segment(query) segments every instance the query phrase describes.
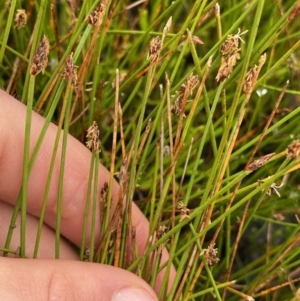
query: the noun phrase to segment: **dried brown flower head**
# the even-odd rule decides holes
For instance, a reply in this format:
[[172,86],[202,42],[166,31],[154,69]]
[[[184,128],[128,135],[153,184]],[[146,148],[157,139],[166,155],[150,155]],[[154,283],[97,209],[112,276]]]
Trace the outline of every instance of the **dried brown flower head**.
[[97,123],[94,121],[93,120],[93,124],[88,128],[86,137],[90,139],[86,142],[87,147],[93,151],[94,152],[100,152],[101,150],[101,145],[99,139],[99,131]]
[[233,70],[233,68],[236,64],[237,60],[240,59],[240,55],[237,51],[230,56],[225,59],[222,63],[218,71],[218,73],[216,77],[217,82],[223,81],[228,78],[231,74]]
[[15,28],[19,29],[18,30],[24,27],[25,27],[25,26],[27,22],[27,15],[25,10],[23,9],[18,9],[16,13],[14,21],[15,23]]
[[106,7],[107,3],[106,1],[102,1],[88,17],[87,22],[91,25],[97,27],[101,26],[105,12]]
[[228,35],[226,39],[221,46],[220,52],[222,56],[226,56],[228,55],[230,56],[235,53],[240,51],[239,45],[239,41],[244,42],[240,36],[248,32],[248,30],[244,31],[245,32],[240,32],[240,29],[238,29],[238,33],[234,35]]
[[183,221],[185,219],[190,219],[189,213],[190,215],[190,208],[189,210],[183,202],[179,202],[178,207],[178,208],[181,212],[180,222],[181,221]]
[[246,75],[246,77],[244,85],[243,90],[245,94],[251,94],[255,85],[256,84],[259,73],[266,60],[266,54],[264,53],[265,54],[261,55],[258,66],[255,65],[254,67],[250,69]]
[[160,225],[158,229],[156,235],[157,233],[157,239],[160,239],[167,231],[167,227],[164,225]]
[[73,57],[73,53],[71,53],[71,54],[67,56],[65,64],[64,72],[63,76],[66,81],[67,81],[70,79],[71,79],[72,85],[76,88],[78,84],[77,81],[77,72],[75,64],[74,66]]
[[256,75],[258,70],[258,66],[255,65],[254,67],[250,69],[246,75],[246,78],[245,83],[243,89],[244,93],[248,94],[249,93],[253,90],[253,87],[256,81],[257,76]]
[[276,153],[270,153],[270,154],[263,156],[260,158],[256,160],[249,164],[249,167],[248,165],[247,170],[251,171],[255,171],[256,170],[265,164],[266,164],[266,162],[270,160],[275,154]]
[[119,180],[121,185],[125,183],[127,180],[128,171],[127,173],[128,165],[128,160],[127,156],[125,156],[122,162],[122,164],[120,168],[119,175],[118,173]]
[[109,187],[107,182],[104,182],[104,184],[102,188],[101,187],[100,196],[100,202],[104,204],[104,208],[106,206],[107,202],[108,189]]
[[197,75],[193,75],[193,73],[191,73],[188,77],[186,81],[181,85],[178,91],[175,93],[179,95],[174,103],[171,108],[171,113],[174,115],[179,115],[183,108],[182,107],[183,102],[183,97],[185,93],[192,95],[193,91],[198,84],[199,83],[199,79]]
[[174,115],[179,115],[182,109],[182,96],[181,96],[177,98],[171,107],[171,113]]
[[193,73],[191,73],[188,77],[185,83],[182,84],[177,92],[178,95],[184,95],[186,91],[187,90],[188,90],[187,93],[191,95],[194,89],[198,84],[199,83],[199,79],[197,75],[193,75]]
[[45,34],[41,42],[38,47],[36,52],[32,59],[31,65],[30,68],[30,74],[34,76],[41,72],[44,73],[46,66],[47,68],[48,60],[48,56],[50,48],[49,42],[47,36],[46,38]]
[[299,140],[295,140],[287,147],[286,152],[286,157],[290,159],[292,159],[298,157],[300,154],[300,142]]
[[158,60],[162,46],[162,42],[159,36],[158,36],[154,38],[150,41],[149,51],[147,59],[151,61],[152,63],[156,63]]
[[208,265],[213,266],[221,260],[217,257],[218,249],[213,247],[215,244],[211,245],[209,245],[207,249],[203,249],[203,250],[200,255],[204,255],[204,257]]

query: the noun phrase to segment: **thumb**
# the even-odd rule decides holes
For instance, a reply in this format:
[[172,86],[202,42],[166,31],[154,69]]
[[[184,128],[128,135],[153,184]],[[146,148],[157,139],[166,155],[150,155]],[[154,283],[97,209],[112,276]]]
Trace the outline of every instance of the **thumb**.
[[156,301],[158,300],[153,291],[146,282],[130,272],[110,266],[100,264],[63,260],[40,260],[26,259],[0,258],[0,300],[83,300],[120,301]]

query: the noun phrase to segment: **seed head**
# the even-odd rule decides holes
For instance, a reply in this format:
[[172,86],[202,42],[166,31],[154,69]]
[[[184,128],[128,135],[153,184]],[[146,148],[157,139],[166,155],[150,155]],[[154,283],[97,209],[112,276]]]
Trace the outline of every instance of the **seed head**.
[[105,12],[106,7],[107,3],[106,1],[102,1],[88,17],[87,22],[91,25],[97,27],[101,26]]
[[147,59],[151,61],[153,63],[157,63],[160,53],[162,47],[162,43],[160,37],[156,36],[158,37],[152,39],[150,42],[149,51]]
[[232,55],[234,53],[240,51],[239,45],[239,41],[244,42],[240,36],[248,32],[248,30],[244,31],[245,32],[240,32],[240,29],[238,29],[238,33],[235,35],[228,35],[226,39],[221,46],[220,52],[222,56]]
[[47,36],[46,38],[45,34],[40,44],[39,45],[35,54],[33,57],[31,64],[30,70],[30,74],[34,76],[41,72],[44,73],[46,66],[47,68],[48,60],[48,56],[50,48],[49,42]]
[[70,78],[72,83],[72,84],[76,89],[77,85],[77,73],[76,68],[73,61],[73,53],[69,53],[71,54],[67,56],[65,64],[64,72],[63,76],[66,81],[68,81]]
[[88,128],[86,137],[90,139],[86,143],[87,147],[93,151],[94,152],[98,152],[98,154],[101,150],[101,145],[99,139],[99,131],[97,123],[94,121],[93,120],[93,124]]
[[247,168],[248,171],[254,171],[261,167],[262,166],[266,164],[266,162],[267,162],[276,154],[274,153],[270,153],[270,154],[263,156],[257,160],[253,161]]
[[223,81],[230,76],[233,70],[233,68],[236,64],[237,60],[240,59],[240,55],[237,51],[230,56],[225,59],[222,63],[218,71],[218,73],[216,77],[217,82],[222,81]]
[[185,219],[190,219],[189,213],[190,215],[190,209],[188,209],[186,205],[182,202],[179,202],[178,207],[178,208],[181,212],[181,216],[180,221],[183,221]]
[[19,29],[18,30],[24,27],[25,27],[25,26],[27,22],[27,15],[25,10],[23,9],[18,9],[16,14],[15,17],[14,21],[15,23],[15,28]]
[[218,249],[213,247],[216,244],[211,244],[213,245],[209,245],[207,249],[203,249],[203,250],[200,255],[204,255],[206,261],[208,265],[213,266],[221,260],[217,257]]
[[293,141],[287,148],[286,151],[286,157],[290,159],[292,159],[298,157],[300,154],[300,141],[298,140]]

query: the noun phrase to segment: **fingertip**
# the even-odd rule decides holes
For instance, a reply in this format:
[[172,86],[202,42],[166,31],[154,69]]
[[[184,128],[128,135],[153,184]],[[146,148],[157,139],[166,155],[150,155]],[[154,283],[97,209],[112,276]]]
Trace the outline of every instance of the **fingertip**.
[[156,301],[158,300],[154,292],[145,281],[130,272],[110,266],[99,264],[74,261],[56,260],[40,260],[0,258],[0,263],[1,267],[0,274],[0,300],[87,300],[116,301]]

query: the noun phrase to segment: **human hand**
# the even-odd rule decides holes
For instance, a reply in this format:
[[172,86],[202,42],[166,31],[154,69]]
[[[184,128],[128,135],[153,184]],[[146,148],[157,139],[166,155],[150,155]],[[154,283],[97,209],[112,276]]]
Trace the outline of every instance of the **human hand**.
[[[54,260],[56,205],[59,177],[60,153],[58,152],[51,184],[38,256],[38,260],[28,259],[0,258],[0,300],[112,300],[158,300],[154,292],[142,279],[127,271],[110,266],[93,263],[78,262],[79,257],[67,240],[80,247],[87,185],[91,155],[88,149],[70,135],[68,139],[65,170],[61,225],[62,234],[60,260]],[[22,169],[26,107],[0,89],[0,225],[0,246],[4,245],[12,213],[22,182]],[[48,130],[30,175],[28,186],[28,219],[26,238],[26,256],[32,257],[35,238],[44,191],[56,133],[56,126],[51,124]],[[133,214],[136,230],[136,241],[141,254],[145,248],[149,227],[148,222],[137,206],[133,203]],[[31,142],[31,153],[35,145],[44,121],[40,115],[33,113],[32,119]],[[99,187],[103,187],[104,182],[109,182],[109,172],[101,165],[99,169]],[[18,220],[10,248],[17,249],[19,242]],[[119,187],[115,181],[113,187],[113,200],[117,199]],[[163,275],[159,274],[156,286],[157,291],[161,283]],[[162,263],[168,259],[168,253],[164,250],[162,258]],[[175,272],[172,268],[170,282],[174,278]]]

